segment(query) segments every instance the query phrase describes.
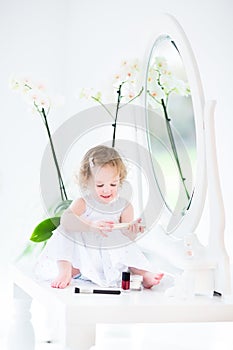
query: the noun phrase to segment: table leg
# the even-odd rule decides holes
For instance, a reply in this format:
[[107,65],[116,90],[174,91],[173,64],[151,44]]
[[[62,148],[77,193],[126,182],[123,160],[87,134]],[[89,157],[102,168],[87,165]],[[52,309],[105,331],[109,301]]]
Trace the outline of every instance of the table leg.
[[7,350],[35,350],[35,339],[34,330],[31,321],[31,314],[30,310],[32,299],[29,295],[16,285],[14,285],[14,308],[15,306],[14,318],[8,334],[7,345]]
[[80,323],[69,325],[67,322],[65,325],[65,331],[62,343],[65,349],[76,350],[89,350],[94,344],[95,346],[96,325],[94,324],[78,324]]

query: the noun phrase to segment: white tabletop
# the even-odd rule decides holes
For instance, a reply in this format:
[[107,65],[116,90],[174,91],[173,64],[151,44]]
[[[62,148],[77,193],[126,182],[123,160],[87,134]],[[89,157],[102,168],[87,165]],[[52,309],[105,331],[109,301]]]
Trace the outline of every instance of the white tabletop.
[[77,322],[77,315],[84,323],[101,323],[144,323],[167,322],[190,322],[233,321],[233,300],[232,296],[222,297],[214,297],[198,296],[188,299],[166,296],[164,292],[165,288],[161,282],[161,286],[156,286],[148,290],[123,292],[119,295],[91,294],[78,294],[74,293],[74,286],[93,286],[88,282],[73,280],[70,286],[63,289],[55,289],[50,286],[50,282],[38,281],[31,275],[14,266],[12,269],[12,274],[13,282],[29,295],[46,305],[54,305],[63,309],[69,317],[70,322]]

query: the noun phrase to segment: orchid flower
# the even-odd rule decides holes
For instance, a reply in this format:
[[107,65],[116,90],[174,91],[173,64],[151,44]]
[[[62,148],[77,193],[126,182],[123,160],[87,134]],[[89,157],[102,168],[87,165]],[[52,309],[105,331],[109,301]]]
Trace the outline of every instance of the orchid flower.
[[46,129],[49,139],[51,149],[57,173],[59,184],[61,199],[62,201],[67,200],[67,196],[64,184],[58,162],[54,147],[51,133],[49,127],[47,117],[50,111],[51,103],[51,98],[47,95],[46,90],[44,85],[40,83],[36,83],[29,79],[24,77],[25,78],[14,78],[10,80],[10,87],[15,91],[19,92],[23,97],[29,105],[31,109],[34,113],[37,112],[41,117]]
[[175,141],[170,123],[171,119],[168,113],[168,104],[170,95],[174,93],[186,97],[190,95],[190,89],[187,83],[175,76],[175,74],[169,69],[167,61],[164,57],[155,57],[154,61],[151,66],[148,72],[147,88],[147,92],[150,97],[152,102],[156,102],[152,104],[153,107],[161,109],[164,115],[168,134],[171,146],[175,160],[182,183],[188,200],[191,199],[187,189],[185,182],[185,178],[182,171],[178,153],[177,150]]
[[139,67],[138,60],[134,60],[132,61],[123,61],[121,64],[118,72],[114,74],[113,81],[113,92],[112,96],[114,101],[116,104],[116,109],[114,115],[106,106],[106,102],[103,102],[102,95],[99,91],[95,93],[93,89],[82,89],[80,96],[82,98],[93,99],[102,106],[111,117],[114,121],[112,125],[113,127],[112,147],[115,147],[116,129],[117,121],[119,109],[130,103],[142,94],[143,88],[139,89],[137,87],[137,80],[139,71]]

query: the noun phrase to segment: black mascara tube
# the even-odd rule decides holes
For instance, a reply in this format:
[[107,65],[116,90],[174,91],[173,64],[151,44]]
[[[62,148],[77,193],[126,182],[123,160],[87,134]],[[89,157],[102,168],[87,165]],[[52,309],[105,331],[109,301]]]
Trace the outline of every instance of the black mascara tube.
[[84,287],[84,289],[77,287],[75,287],[74,292],[74,293],[87,294],[108,294],[117,295],[121,294],[121,291],[119,290],[103,289],[85,289]]

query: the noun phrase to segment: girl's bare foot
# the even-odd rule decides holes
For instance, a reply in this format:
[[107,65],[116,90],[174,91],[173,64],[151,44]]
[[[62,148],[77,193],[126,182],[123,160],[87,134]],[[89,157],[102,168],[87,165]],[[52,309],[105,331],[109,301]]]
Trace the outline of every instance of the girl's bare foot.
[[148,289],[154,287],[152,286],[157,285],[161,282],[160,281],[164,275],[163,273],[158,273],[147,272],[143,273],[143,286]]
[[55,288],[59,288],[63,289],[69,285],[71,281],[72,275],[72,266],[70,262],[65,260],[59,260],[57,263],[59,272],[57,277],[52,281],[51,286],[51,287]]
[[52,281],[51,286],[51,287],[55,288],[59,288],[63,289],[69,285],[71,280],[71,276],[70,271],[61,271],[56,278]]

